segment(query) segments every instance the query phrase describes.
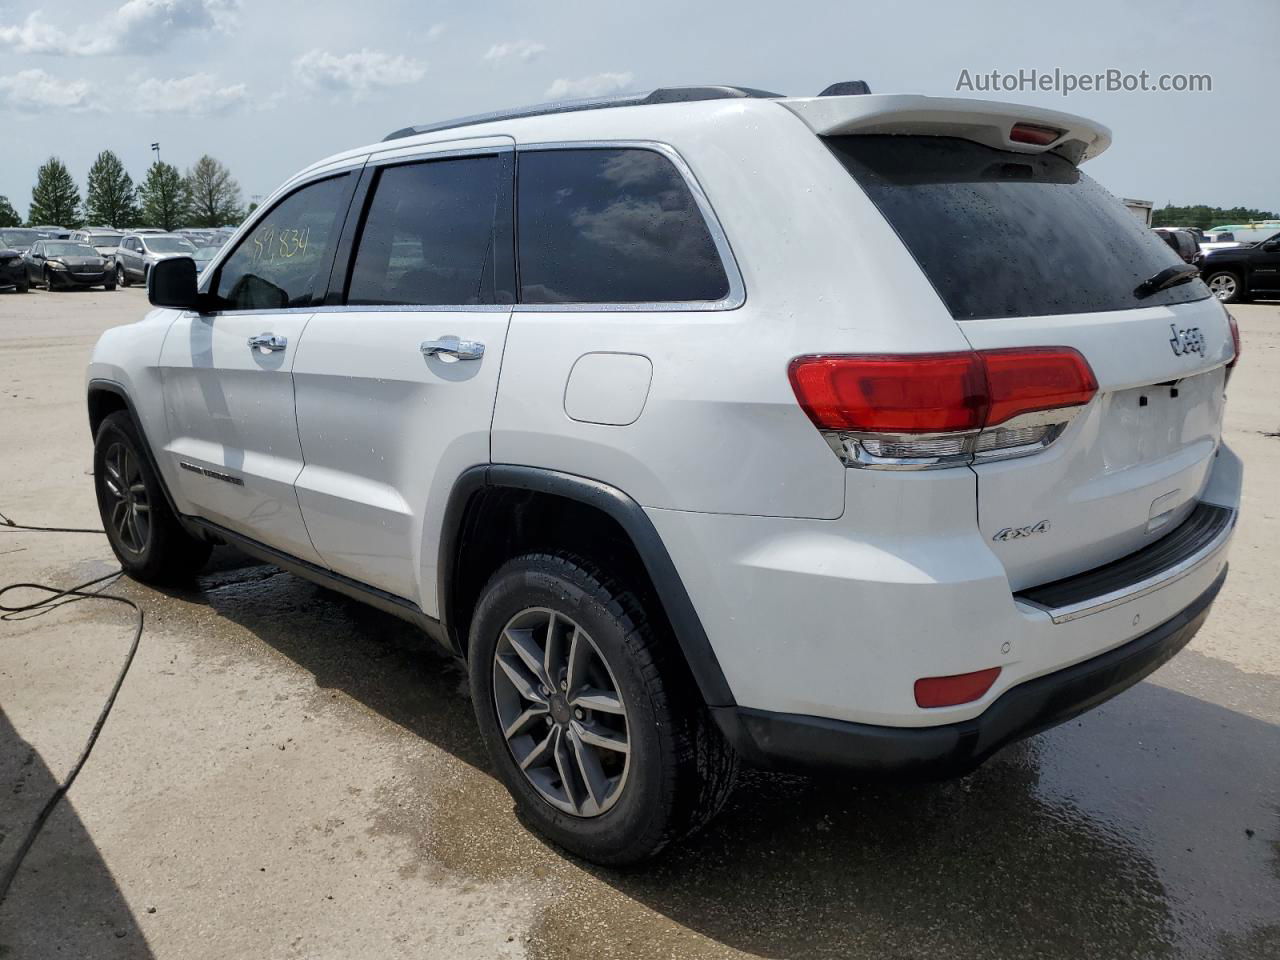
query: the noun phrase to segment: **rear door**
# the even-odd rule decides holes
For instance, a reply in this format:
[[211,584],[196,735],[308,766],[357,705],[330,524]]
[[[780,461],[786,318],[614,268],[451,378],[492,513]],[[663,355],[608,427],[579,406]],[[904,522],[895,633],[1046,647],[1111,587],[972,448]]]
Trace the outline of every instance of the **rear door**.
[[1120,203],[1060,155],[1014,153],[953,137],[856,135],[829,138],[829,146],[893,226],[975,350],[1066,345],[1086,358],[1097,380],[1098,393],[1055,440],[1018,458],[976,463],[979,526],[1017,589],[1076,573],[1130,553],[1173,529],[1193,508],[1205,484],[1220,439],[1225,369],[1234,352],[1225,312],[1198,279],[1154,290],[1143,282],[1182,263],[1167,244],[1131,216]]
[[262,216],[218,268],[208,284],[221,303],[216,313],[183,312],[167,332],[160,359],[169,438],[164,454],[172,459],[183,496],[195,505],[200,515],[233,531],[313,563],[321,562],[305,529],[293,484],[303,466],[298,437],[291,370],[302,334],[326,288],[334,250],[357,178],[353,171],[319,178],[289,193]]
[[430,615],[436,615],[435,564],[445,502],[460,471],[489,461],[491,420],[512,302],[512,140],[488,138],[397,151],[371,161],[364,173],[339,262],[330,299],[309,324],[294,366],[298,426],[305,463],[295,487],[313,543],[327,567],[419,605]]

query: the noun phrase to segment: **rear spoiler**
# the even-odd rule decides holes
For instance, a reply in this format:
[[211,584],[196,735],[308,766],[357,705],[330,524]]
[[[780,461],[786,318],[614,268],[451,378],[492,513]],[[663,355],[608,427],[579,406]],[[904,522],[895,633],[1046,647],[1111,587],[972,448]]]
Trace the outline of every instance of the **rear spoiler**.
[[[786,98],[776,102],[792,111],[819,136],[862,134],[908,134],[955,137],[974,141],[994,148],[1024,153],[1053,151],[1077,164],[1100,155],[1111,143],[1111,132],[1105,126],[1075,115],[1047,109],[1000,102],[955,98],[938,98],[915,95],[866,95],[807,98]],[[1015,126],[1045,134],[1044,142],[1011,139]]]

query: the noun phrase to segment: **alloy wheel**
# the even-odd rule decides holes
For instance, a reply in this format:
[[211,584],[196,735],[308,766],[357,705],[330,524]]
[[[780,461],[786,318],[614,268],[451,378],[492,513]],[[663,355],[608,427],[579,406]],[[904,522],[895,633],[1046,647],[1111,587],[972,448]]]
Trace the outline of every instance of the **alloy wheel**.
[[1220,300],[1229,300],[1236,294],[1237,284],[1235,278],[1226,274],[1220,274],[1211,278],[1209,285],[1211,292]]
[[564,614],[545,608],[530,608],[514,616],[504,628],[495,649],[492,682],[499,724],[511,754],[528,781],[547,802],[567,813],[581,817],[600,816],[616,803],[624,789],[631,758],[627,711],[611,669],[586,631]]
[[138,555],[144,551],[149,541],[151,529],[149,497],[137,457],[125,444],[117,442],[111,445],[105,455],[102,482],[110,500],[109,523],[121,546]]

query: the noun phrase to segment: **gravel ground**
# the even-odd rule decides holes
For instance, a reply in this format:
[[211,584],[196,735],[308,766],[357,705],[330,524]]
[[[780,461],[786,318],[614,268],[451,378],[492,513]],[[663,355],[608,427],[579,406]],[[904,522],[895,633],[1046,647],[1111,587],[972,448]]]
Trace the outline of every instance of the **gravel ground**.
[[[1245,502],[1227,585],[1208,624],[1187,650],[1141,685],[1074,722],[1007,750],[965,780],[937,785],[883,788],[749,773],[710,830],[643,870],[603,871],[560,854],[524,830],[488,767],[459,670],[407,625],[221,548],[196,589],[163,593],[125,581],[111,588],[141,603],[147,623],[138,658],[89,764],[38,840],[0,911],[0,959],[24,958],[819,957],[1280,957],[1280,375],[1280,306],[1238,306],[1245,356],[1231,384],[1226,436],[1247,463]],[[0,296],[0,511],[22,523],[97,527],[83,396],[84,363],[100,330],[139,317],[145,298],[138,289]],[[82,602],[35,619],[0,622],[0,863],[75,759],[129,643],[130,612],[114,604]],[[70,586],[114,567],[101,536],[0,532],[0,584],[27,579]]]

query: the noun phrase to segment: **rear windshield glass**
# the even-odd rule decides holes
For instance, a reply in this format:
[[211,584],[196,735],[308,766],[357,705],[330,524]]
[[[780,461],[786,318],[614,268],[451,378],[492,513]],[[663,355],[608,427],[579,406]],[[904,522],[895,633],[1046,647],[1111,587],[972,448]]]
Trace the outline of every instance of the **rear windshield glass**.
[[826,143],[893,226],[956,320],[1080,313],[1173,304],[1206,298],[1210,294],[1199,278],[1138,299],[1134,289],[1159,272],[1183,261],[1116,199],[1066,159],[1053,154],[1017,154],[954,138],[919,136],[859,135],[826,138]]

